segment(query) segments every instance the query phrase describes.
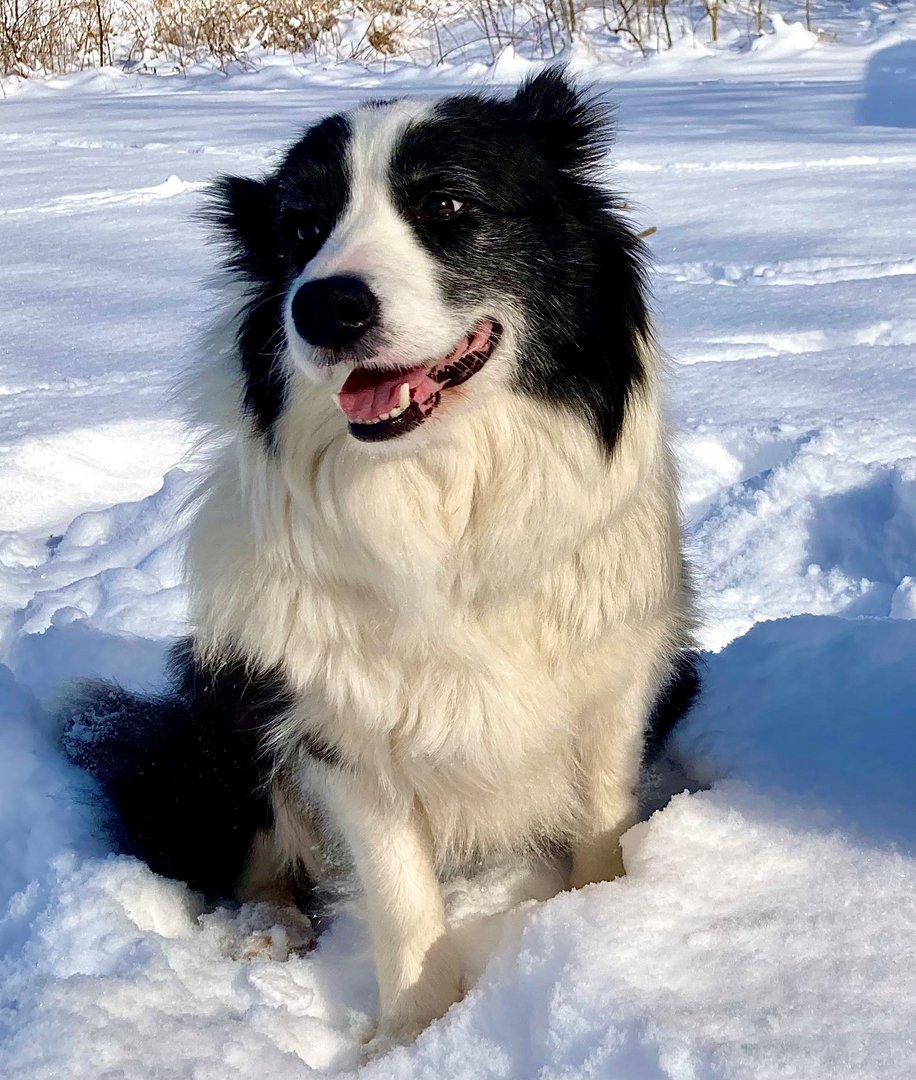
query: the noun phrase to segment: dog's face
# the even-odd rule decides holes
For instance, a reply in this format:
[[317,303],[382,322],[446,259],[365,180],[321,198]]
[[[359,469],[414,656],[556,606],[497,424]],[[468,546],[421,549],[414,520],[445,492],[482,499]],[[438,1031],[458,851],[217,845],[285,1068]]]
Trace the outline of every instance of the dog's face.
[[[290,363],[309,378],[326,379],[339,389],[338,400],[352,436],[364,442],[400,440],[454,403],[453,391],[499,355],[505,320],[511,305],[504,285],[505,267],[488,266],[480,253],[492,240],[483,176],[499,163],[483,159],[464,175],[455,172],[453,150],[442,144],[443,122],[432,105],[405,100],[361,108],[347,118],[334,117],[312,130],[294,147],[278,174],[283,225],[292,274],[282,313]],[[337,173],[334,186],[321,182],[332,172]],[[449,137],[462,137],[460,128]]]
[[342,427],[359,442],[416,448],[432,430],[441,432],[503,384],[586,412],[602,434],[607,410],[619,412],[639,371],[637,337],[647,332],[638,244],[590,175],[604,148],[601,114],[552,70],[523,86],[511,100],[467,95],[426,102],[405,99],[366,105],[349,114],[332,116],[308,130],[265,182],[227,178],[218,186],[215,219],[232,243],[231,268],[244,279],[249,300],[240,318],[239,349],[245,381],[245,407],[259,429],[269,436],[295,379],[325,382],[338,403]]

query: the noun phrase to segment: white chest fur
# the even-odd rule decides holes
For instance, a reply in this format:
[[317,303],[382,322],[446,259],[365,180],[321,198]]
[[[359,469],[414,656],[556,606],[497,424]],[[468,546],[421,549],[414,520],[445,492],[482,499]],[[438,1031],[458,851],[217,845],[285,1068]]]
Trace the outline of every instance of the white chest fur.
[[411,787],[424,805],[442,850],[511,846],[537,833],[567,829],[574,804],[578,718],[618,682],[640,635],[652,657],[676,620],[679,565],[675,499],[668,460],[653,410],[637,404],[614,455],[609,458],[581,420],[503,390],[462,424],[460,437],[404,457],[368,454],[349,437],[317,393],[310,390],[286,409],[275,454],[244,437],[226,452],[193,533],[190,566],[198,639],[204,649],[236,648],[262,665],[281,666],[297,691],[298,705],[279,736],[291,740],[304,728],[338,747],[344,760],[377,773],[384,783]]

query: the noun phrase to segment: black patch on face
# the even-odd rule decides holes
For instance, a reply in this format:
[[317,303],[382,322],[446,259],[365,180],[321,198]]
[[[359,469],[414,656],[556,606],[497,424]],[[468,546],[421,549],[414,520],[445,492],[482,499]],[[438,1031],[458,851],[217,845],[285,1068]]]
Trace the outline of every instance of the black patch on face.
[[262,181],[229,176],[216,181],[205,219],[215,226],[226,248],[225,265],[246,287],[246,299],[239,315],[237,340],[243,379],[243,407],[257,430],[269,440],[286,399],[286,383],[282,355],[285,345],[283,310],[289,284],[315,254],[343,212],[349,193],[347,152],[351,126],[344,116],[331,116],[308,130],[287,152],[276,172]]
[[[569,86],[560,70],[552,69],[525,84],[512,99],[500,101],[467,94],[438,102],[431,117],[413,124],[402,135],[390,165],[390,181],[398,208],[439,265],[443,291],[451,303],[470,306],[501,300],[524,311],[526,326],[517,375],[519,389],[538,398],[585,414],[608,450],[612,450],[620,434],[627,402],[645,378],[640,356],[641,340],[649,335],[644,249],[620,212],[619,203],[594,181],[594,171],[610,142],[605,112]],[[461,212],[443,221],[422,214],[423,198],[433,192],[445,192],[463,203]],[[485,313],[499,319],[499,309]]]

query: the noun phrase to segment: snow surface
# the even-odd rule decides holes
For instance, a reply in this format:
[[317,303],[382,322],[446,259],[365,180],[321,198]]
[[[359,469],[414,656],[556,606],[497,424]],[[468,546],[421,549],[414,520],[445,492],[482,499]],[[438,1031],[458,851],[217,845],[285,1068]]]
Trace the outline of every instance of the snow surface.
[[[683,471],[690,548],[703,600],[706,696],[680,740],[712,787],[676,798],[626,837],[627,879],[543,901],[556,886],[547,875],[510,867],[449,886],[448,910],[476,981],[467,998],[417,1040],[362,1070],[375,1078],[686,1080],[910,1080],[916,1072],[916,548],[916,199],[916,48],[898,29],[860,46],[814,44],[791,26],[743,57],[684,48],[625,70],[599,65],[588,71],[619,103],[618,161],[611,175],[643,226],[654,225],[656,312],[672,363],[668,391]],[[357,907],[346,908],[312,954],[289,956],[272,911],[204,912],[189,891],[107,851],[89,783],[58,752],[50,708],[63,680],[78,674],[114,675],[132,687],[155,684],[166,644],[183,630],[184,598],[178,574],[182,502],[196,471],[171,387],[190,357],[210,300],[199,287],[214,259],[192,217],[202,185],[219,170],[263,170],[300,125],[368,95],[440,92],[454,85],[513,80],[530,65],[511,53],[496,67],[369,74],[356,68],[280,67],[244,76],[155,80],[98,72],[21,86],[0,108],[0,649],[0,1076],[5,1080],[288,1080],[353,1073],[376,1006],[371,962]]]

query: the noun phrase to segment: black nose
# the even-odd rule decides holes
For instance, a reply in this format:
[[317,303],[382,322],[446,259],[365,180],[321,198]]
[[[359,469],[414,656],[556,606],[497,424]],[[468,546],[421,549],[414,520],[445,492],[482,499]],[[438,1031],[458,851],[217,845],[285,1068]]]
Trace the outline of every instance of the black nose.
[[291,307],[292,316],[297,332],[313,346],[331,349],[345,349],[354,346],[371,326],[377,324],[379,309],[377,298],[364,281],[354,276],[335,276],[309,282],[301,286],[294,295]]

